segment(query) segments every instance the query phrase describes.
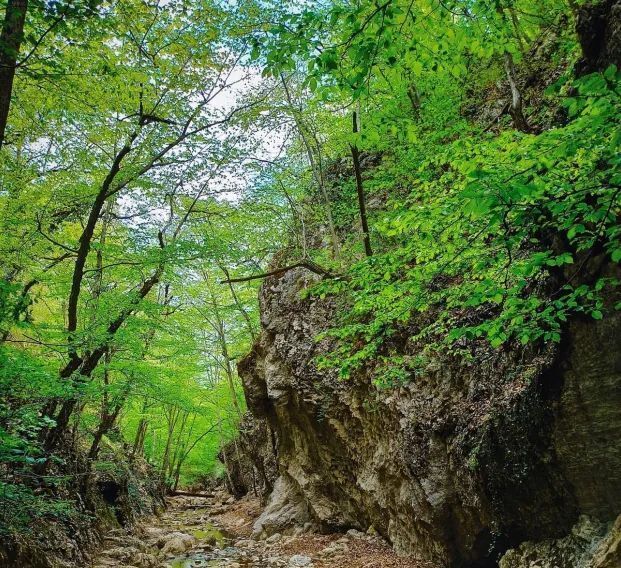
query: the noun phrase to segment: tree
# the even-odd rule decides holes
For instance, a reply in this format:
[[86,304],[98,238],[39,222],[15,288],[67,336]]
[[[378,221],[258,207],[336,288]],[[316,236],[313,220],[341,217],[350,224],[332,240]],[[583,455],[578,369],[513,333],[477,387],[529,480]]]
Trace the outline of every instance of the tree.
[[28,0],[8,0],[4,20],[0,34],[0,150],[4,141],[9,111],[17,61],[24,35],[24,27],[28,5]]

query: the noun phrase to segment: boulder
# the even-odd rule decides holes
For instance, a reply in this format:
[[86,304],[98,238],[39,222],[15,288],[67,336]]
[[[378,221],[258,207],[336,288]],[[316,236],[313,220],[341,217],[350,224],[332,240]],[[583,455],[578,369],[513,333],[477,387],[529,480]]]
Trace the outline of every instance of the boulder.
[[157,568],[160,564],[158,560],[154,555],[146,553],[138,553],[135,557],[131,559],[134,564],[140,568]]
[[158,546],[161,548],[164,555],[179,554],[183,553],[195,546],[198,541],[194,536],[184,533],[178,532],[174,532],[163,537],[158,542]]
[[289,558],[289,567],[308,567],[312,566],[312,560],[310,557],[303,555],[295,555]]
[[253,525],[253,537],[258,538],[266,538],[273,537],[277,534],[291,534],[296,529],[303,527],[309,523],[312,527],[312,518],[307,504],[295,482],[289,475],[280,476],[275,484],[267,505],[262,513]]
[[574,567],[585,567],[590,566],[590,561],[595,551],[606,536],[607,530],[606,525],[586,516],[581,516],[569,535],[560,539],[552,539],[536,542],[524,542],[517,549],[509,550],[499,562],[499,568],[528,568],[535,565],[541,568]]

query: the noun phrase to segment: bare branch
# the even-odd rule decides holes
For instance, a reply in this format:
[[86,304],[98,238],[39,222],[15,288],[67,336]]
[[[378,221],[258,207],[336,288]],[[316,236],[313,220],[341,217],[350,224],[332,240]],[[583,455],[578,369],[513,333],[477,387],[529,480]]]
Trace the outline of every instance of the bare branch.
[[275,269],[271,271],[255,275],[243,277],[226,279],[220,281],[220,284],[225,284],[245,282],[253,280],[265,278],[282,274],[296,268],[304,268],[316,274],[326,277],[334,277],[334,274],[310,260],[303,260],[287,266]]

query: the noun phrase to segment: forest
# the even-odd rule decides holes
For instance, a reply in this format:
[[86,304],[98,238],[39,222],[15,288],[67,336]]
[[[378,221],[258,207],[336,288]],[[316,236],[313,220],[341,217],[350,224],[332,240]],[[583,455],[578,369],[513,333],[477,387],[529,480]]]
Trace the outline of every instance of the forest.
[[[573,476],[578,467],[560,465],[545,488],[574,487],[552,500],[563,512],[532,531],[496,516],[495,502],[532,503],[540,498],[523,488],[571,452],[558,449],[560,425],[581,420],[565,408],[570,374],[562,362],[594,360],[592,374],[607,378],[592,392],[580,387],[590,415],[584,434],[601,445],[589,465],[594,488],[599,474],[618,480],[620,361],[621,265],[621,4],[611,0],[2,0],[0,41],[0,566],[202,566],[203,561],[177,560],[185,549],[98,564],[92,555],[112,526],[132,531],[146,514],[163,511],[175,494],[245,497],[273,509],[285,481],[303,496],[305,531],[327,535],[359,530],[388,543],[399,555],[434,564],[398,564],[388,552],[359,566],[495,566],[506,551],[525,541],[565,537],[579,515],[590,515],[608,529],[621,510],[621,491],[606,486],[600,505],[589,508]],[[432,497],[422,509],[374,497],[382,492],[360,481],[368,469],[383,487],[409,478],[422,484],[438,438],[474,481],[463,492],[484,495],[460,514],[452,504],[413,529],[404,518],[426,519]],[[389,466],[378,455],[359,465],[378,430],[403,441],[403,464]],[[499,483],[491,464],[490,435],[500,444],[507,473],[515,455],[538,466],[521,466],[520,481]],[[225,560],[213,566],[342,566],[303,552],[282,563]],[[620,546],[601,565],[577,556],[541,566],[611,568],[621,565]],[[363,388],[356,426],[348,427],[339,392]],[[424,420],[426,406],[403,410],[418,394],[434,406],[434,416],[455,416],[441,429]],[[456,526],[476,536],[436,537],[435,523]],[[263,523],[259,538],[290,533]],[[486,504],[474,530],[466,518]],[[324,474],[325,496],[309,489]],[[501,421],[515,410],[522,428]],[[505,568],[532,566],[524,560],[500,563]],[[355,566],[356,553],[343,553],[347,566]],[[526,423],[545,424],[531,435]],[[554,429],[554,440],[534,438]]]

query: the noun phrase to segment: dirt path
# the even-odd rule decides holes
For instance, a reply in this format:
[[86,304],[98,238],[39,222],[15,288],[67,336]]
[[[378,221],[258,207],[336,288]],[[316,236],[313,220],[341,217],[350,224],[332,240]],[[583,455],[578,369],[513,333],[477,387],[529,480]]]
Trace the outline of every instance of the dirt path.
[[118,530],[112,531],[106,538],[103,547],[93,560],[92,568],[197,568],[201,567],[312,568],[432,568],[429,564],[397,557],[382,539],[353,531],[347,534],[282,536],[275,535],[266,540],[256,541],[251,538],[252,524],[261,511],[256,500],[247,498],[234,502],[227,494],[219,493],[212,498],[178,497],[170,499],[167,511],[160,517],[151,519],[131,534]]

